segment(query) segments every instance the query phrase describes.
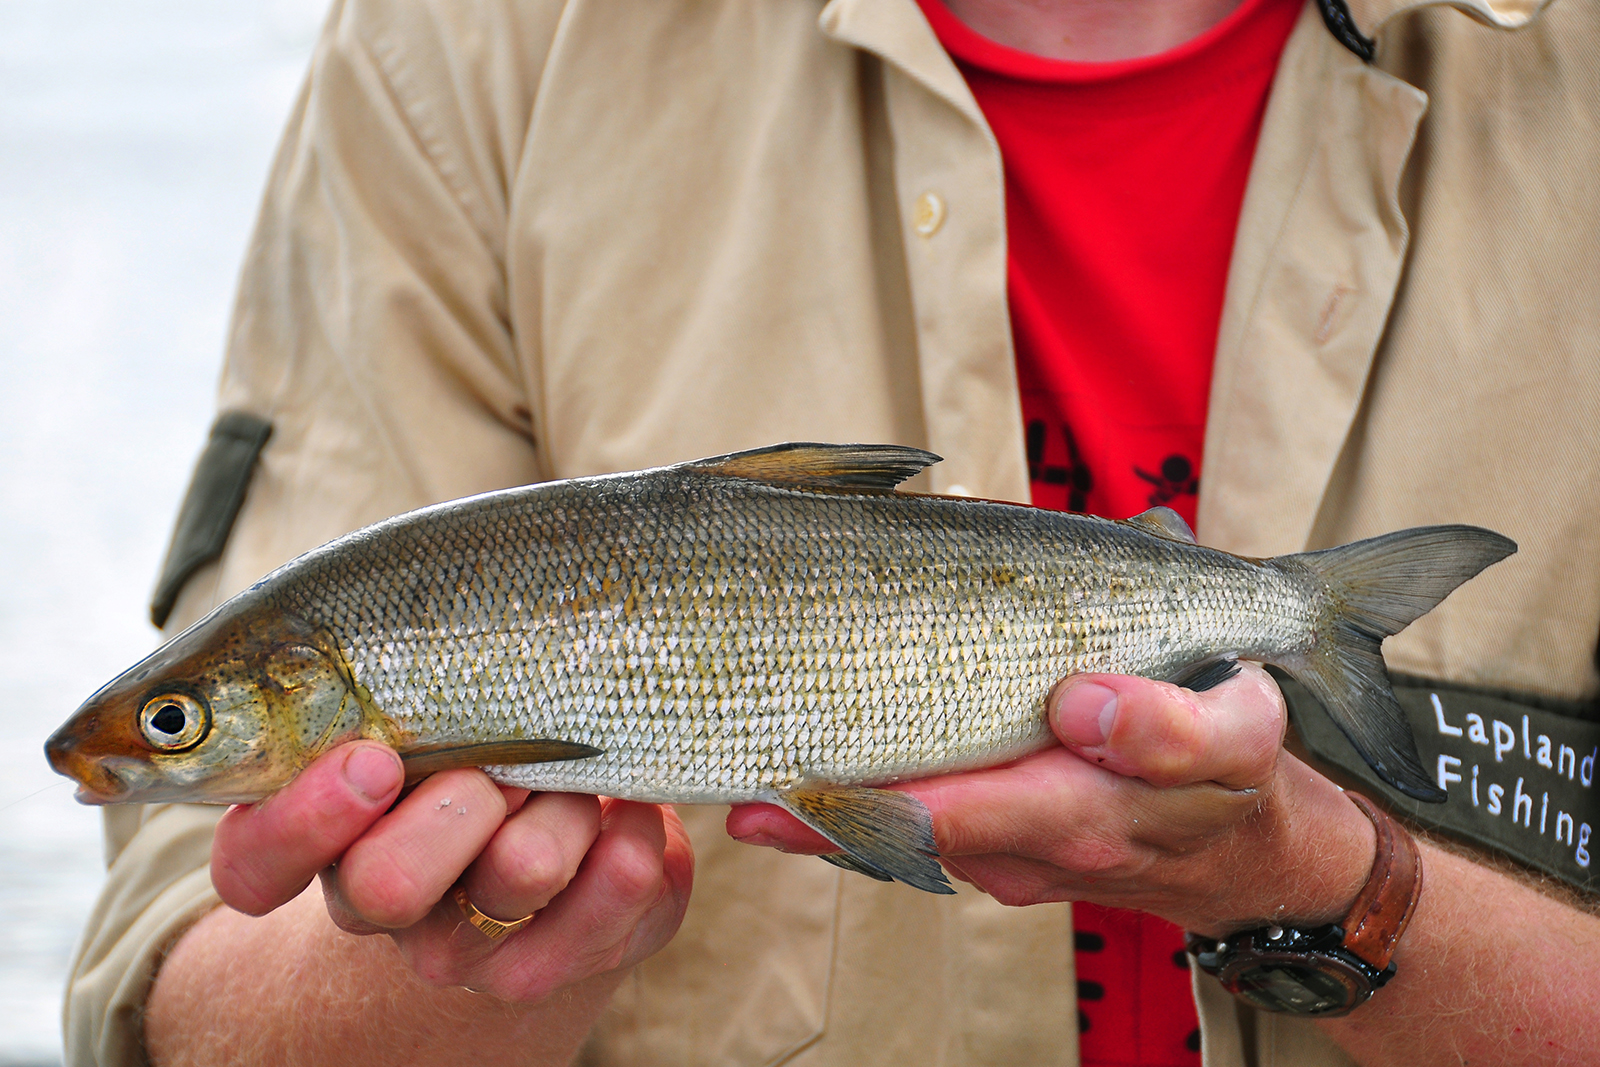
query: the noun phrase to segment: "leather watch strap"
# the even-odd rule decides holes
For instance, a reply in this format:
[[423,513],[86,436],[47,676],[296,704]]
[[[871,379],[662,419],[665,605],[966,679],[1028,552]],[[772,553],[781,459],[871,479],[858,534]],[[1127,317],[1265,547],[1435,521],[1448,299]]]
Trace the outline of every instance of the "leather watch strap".
[[1358,895],[1343,924],[1345,935],[1342,946],[1372,966],[1381,970],[1388,967],[1398,942],[1414,913],[1422,888],[1422,864],[1415,840],[1405,828],[1362,796],[1353,792],[1346,794],[1373,823],[1377,837],[1376,855],[1368,880]]

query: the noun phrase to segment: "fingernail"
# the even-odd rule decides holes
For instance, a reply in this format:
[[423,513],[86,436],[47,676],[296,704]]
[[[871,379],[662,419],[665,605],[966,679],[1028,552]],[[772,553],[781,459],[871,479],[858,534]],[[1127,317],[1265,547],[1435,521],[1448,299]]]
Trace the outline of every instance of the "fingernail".
[[346,781],[367,800],[375,802],[385,798],[400,785],[400,774],[396,759],[391,753],[373,745],[362,745],[352,750],[345,760],[343,772]]
[[1114,721],[1118,702],[1117,692],[1105,686],[1090,681],[1066,686],[1059,690],[1053,703],[1052,713],[1056,732],[1063,742],[1082,747],[1093,747],[1103,744],[1109,735]]

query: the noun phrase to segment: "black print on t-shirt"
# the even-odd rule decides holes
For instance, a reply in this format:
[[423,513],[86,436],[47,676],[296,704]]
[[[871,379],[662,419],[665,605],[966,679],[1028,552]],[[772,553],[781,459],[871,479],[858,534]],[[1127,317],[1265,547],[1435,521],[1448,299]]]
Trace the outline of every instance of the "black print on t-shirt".
[[1029,465],[1030,480],[1051,485],[1065,485],[1068,489],[1067,507],[1070,511],[1083,512],[1087,510],[1089,492],[1093,485],[1092,473],[1080,454],[1070,427],[1061,426],[1068,459],[1068,466],[1045,465],[1044,458],[1048,428],[1043,420],[1031,420],[1026,427],[1026,447]]
[[1171,454],[1162,461],[1159,474],[1152,474],[1138,467],[1134,468],[1135,473],[1154,487],[1147,499],[1152,506],[1167,504],[1176,497],[1183,495],[1195,495],[1198,490],[1198,479],[1194,474],[1194,464],[1187,458],[1178,454]]

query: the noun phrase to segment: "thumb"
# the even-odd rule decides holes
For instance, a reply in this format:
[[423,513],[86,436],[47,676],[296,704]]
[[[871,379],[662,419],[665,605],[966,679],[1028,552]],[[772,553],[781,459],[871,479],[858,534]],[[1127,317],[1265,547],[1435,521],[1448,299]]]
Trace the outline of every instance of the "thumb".
[[1101,674],[1073,676],[1056,687],[1048,701],[1050,724],[1062,743],[1086,760],[1123,776],[1140,778],[1162,788],[1212,780],[1231,789],[1250,789],[1270,779],[1287,722],[1283,699],[1274,681],[1258,665],[1242,664],[1239,676],[1201,694],[1167,683],[1131,676]]
[[237,806],[225,814],[217,826],[211,864],[212,882],[225,903],[246,914],[262,915],[296,897],[319,871],[338,859],[387,810],[402,786],[403,771],[396,753],[377,742],[357,742],[338,747],[315,761],[280,792],[257,804]]

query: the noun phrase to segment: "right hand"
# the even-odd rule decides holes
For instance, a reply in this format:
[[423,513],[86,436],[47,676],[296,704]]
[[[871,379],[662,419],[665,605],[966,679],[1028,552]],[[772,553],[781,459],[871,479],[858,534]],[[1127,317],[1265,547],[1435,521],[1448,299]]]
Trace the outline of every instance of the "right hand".
[[[217,826],[211,865],[212,881],[224,903],[245,914],[260,916],[292,900],[320,873],[330,920],[350,934],[388,934],[420,978],[438,986],[462,986],[513,1003],[536,1003],[592,976],[631,966],[659,950],[675,935],[689,900],[694,856],[684,827],[672,808],[575,794],[539,793],[499,786],[477,769],[434,774],[391,810],[404,778],[398,755],[381,744],[360,740],[329,751],[273,797],[228,811]],[[495,943],[468,923],[451,894],[458,879],[479,911],[507,922],[537,912],[534,922]]]

